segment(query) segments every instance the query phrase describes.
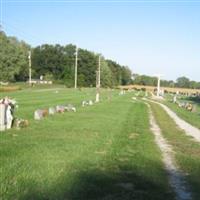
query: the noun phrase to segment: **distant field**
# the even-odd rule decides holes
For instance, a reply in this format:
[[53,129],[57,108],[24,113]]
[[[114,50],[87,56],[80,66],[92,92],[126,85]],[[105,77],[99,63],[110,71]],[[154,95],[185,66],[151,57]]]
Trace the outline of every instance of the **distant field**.
[[[188,94],[186,93],[191,94],[200,93],[200,89],[196,89],[182,88],[174,88],[166,87],[162,87],[160,88],[167,92],[174,93],[178,92],[186,94]],[[129,85],[125,86],[120,86],[120,88],[127,89],[134,89],[141,90],[141,89],[151,92],[157,89],[157,86],[153,86],[141,85]]]
[[[62,200],[67,199],[85,199],[126,200],[130,199],[141,200],[164,200],[162,199],[175,200],[174,195],[168,183],[168,179],[162,163],[160,151],[154,142],[154,138],[149,129],[148,111],[145,104],[131,100],[132,92],[124,96],[119,96],[117,91],[112,91],[112,100],[110,103],[107,98],[109,94],[108,90],[102,90],[102,102],[89,107],[81,107],[81,100],[94,99],[95,93],[95,89],[86,89],[78,90],[55,87],[55,89],[49,88],[35,89],[26,89],[14,92],[8,93],[9,96],[15,98],[19,105],[16,116],[30,120],[30,127],[19,130],[14,129],[0,134],[0,199],[5,200],[22,199],[31,200],[58,199]],[[71,113],[57,114],[40,121],[33,121],[33,113],[36,108],[45,108],[65,103],[73,103],[77,108],[77,113]],[[7,93],[0,93],[2,98]]]

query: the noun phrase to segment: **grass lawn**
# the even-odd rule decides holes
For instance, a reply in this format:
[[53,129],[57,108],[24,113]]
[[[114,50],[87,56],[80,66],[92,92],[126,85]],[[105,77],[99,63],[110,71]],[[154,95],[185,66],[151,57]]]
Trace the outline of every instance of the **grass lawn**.
[[152,103],[151,104],[153,112],[165,138],[166,138],[173,147],[175,154],[176,159],[178,164],[183,172],[187,175],[186,178],[194,195],[194,200],[199,200],[200,198],[200,189],[199,191],[200,185],[200,143],[196,142],[190,137],[186,136],[183,131],[178,128],[175,123],[168,115],[159,105]]
[[[19,108],[16,114],[22,118],[26,118],[30,120],[30,127],[19,130],[11,130],[0,134],[0,199],[5,200],[10,199],[31,200],[58,199],[62,200],[67,199],[103,199],[107,200],[114,199],[161,200],[166,199],[171,200],[175,199],[172,191],[168,183],[168,179],[161,160],[161,155],[157,146],[155,145],[153,136],[149,129],[148,112],[147,107],[142,103],[131,101],[131,93],[124,96],[118,96],[118,91],[114,92],[113,97],[111,102],[107,101],[107,89],[102,92],[103,98],[102,102],[89,107],[82,108],[80,105],[81,100],[90,99],[94,95],[95,89],[85,89],[81,91],[61,88],[57,89],[58,93],[53,90],[46,90],[28,89],[10,93],[9,96],[15,97],[19,104]],[[33,111],[37,108],[42,108],[63,103],[74,103],[77,107],[77,113],[71,113],[57,114],[40,121],[33,121]]]

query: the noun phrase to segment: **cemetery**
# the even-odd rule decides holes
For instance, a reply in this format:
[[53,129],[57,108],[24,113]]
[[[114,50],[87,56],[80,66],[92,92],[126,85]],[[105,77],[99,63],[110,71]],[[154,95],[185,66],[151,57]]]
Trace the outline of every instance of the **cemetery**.
[[0,0],[0,200],[200,200],[200,124],[199,37],[200,1],[147,1],[80,0],[75,1],[65,0],[58,1],[52,0]]
[[[149,192],[153,192],[152,199],[191,200],[195,194],[199,199],[200,192],[195,190],[200,184],[198,176],[200,163],[199,154],[200,146],[200,113],[199,94],[193,91],[185,93],[178,88],[168,90],[160,85],[160,76],[157,81],[157,87],[143,86],[139,87],[127,86],[122,86],[112,89],[100,88],[100,76],[96,76],[96,88],[67,88],[62,85],[34,84],[30,82],[29,86],[21,85],[22,90],[6,90],[0,94],[0,153],[6,151],[10,156],[2,157],[2,161],[11,163],[1,167],[0,183],[2,181],[0,196],[6,199],[66,199],[94,199],[103,198],[113,199],[122,196],[128,199],[135,195],[134,187],[138,187],[138,191],[142,191],[141,196],[145,199],[149,198]],[[16,184],[5,183],[6,178],[11,181],[14,177]],[[192,190],[186,184],[185,180],[191,186]],[[22,155],[16,157],[21,151],[23,151]],[[188,140],[189,135],[194,140]],[[16,168],[20,163],[22,167]],[[177,144],[177,139],[182,142]],[[184,174],[189,173],[189,178]],[[17,192],[19,189],[24,192]],[[100,62],[98,67],[100,71]]]
[[[81,90],[68,89],[56,86],[54,90],[51,85],[51,90],[46,89],[32,88],[32,100],[29,101],[29,89],[6,93],[1,93],[1,106],[5,104],[11,106],[11,102],[16,107],[14,116],[16,117],[13,128],[9,129],[10,123],[6,124],[5,130],[0,135],[0,151],[5,151],[10,152],[10,156],[6,158],[12,160],[16,158],[12,151],[19,152],[18,144],[24,156],[17,159],[16,163],[2,168],[1,181],[5,178],[4,174],[10,179],[14,176],[17,182],[21,183],[21,180],[24,176],[21,170],[25,170],[26,184],[20,187],[28,192],[22,193],[17,193],[18,184],[4,184],[1,195],[6,196],[5,190],[18,199],[29,199],[29,195],[35,199],[39,199],[51,197],[61,199],[67,197],[80,199],[84,195],[86,200],[91,195],[90,191],[96,190],[95,195],[103,197],[109,187],[109,194],[116,195],[121,195],[125,191],[132,191],[133,184],[136,184],[143,192],[145,198],[144,190],[155,191],[163,191],[153,196],[159,199],[164,198],[173,199],[173,194],[167,184],[167,177],[164,173],[164,168],[153,163],[157,162],[162,163],[162,159],[156,157],[160,154],[153,142],[154,138],[148,126],[148,113],[143,98],[151,98],[151,93],[135,90],[130,90],[126,92],[116,89],[112,90],[112,99],[109,98],[108,89],[101,89],[100,103],[96,103],[92,100],[95,96],[96,90],[86,88]],[[149,181],[149,177],[158,177],[159,184],[155,185],[150,181],[148,187],[141,185],[136,175],[125,171],[126,165],[132,166],[130,169],[134,171],[134,168],[139,165],[139,171],[144,178]],[[166,105],[169,103],[180,109],[180,96],[174,99],[174,95],[165,95],[166,100],[162,100]],[[151,104],[155,117],[162,114],[159,118],[167,117],[161,111],[157,112],[158,106]],[[184,146],[188,138],[181,138],[183,146],[177,146],[177,153],[183,149],[189,152],[188,147]],[[77,180],[75,187],[78,192],[73,192],[69,189],[73,183],[69,180]],[[63,187],[65,181],[68,181],[67,190],[59,192],[55,192],[59,189]],[[184,159],[191,159],[197,156],[185,153]],[[24,168],[16,168],[17,163],[21,163],[23,158]],[[130,157],[133,150],[137,150],[138,156]],[[79,177],[86,170],[89,174],[84,178]],[[85,180],[89,179],[94,179],[92,189],[89,182]],[[173,136],[167,135],[168,141],[174,142]],[[145,159],[140,160],[138,157],[147,157],[155,162],[153,162]],[[198,152],[198,146],[192,146],[193,150]],[[175,129],[176,137],[179,138],[180,133]],[[197,171],[190,174],[195,179]],[[181,167],[185,170],[185,164],[179,163]],[[104,184],[98,179],[100,173]],[[101,186],[101,192],[96,191],[100,184]],[[52,186],[52,179],[58,184]],[[37,182],[29,186],[33,179]],[[39,188],[43,188],[41,192],[36,192]],[[117,179],[115,178],[117,174],[122,178]],[[191,161],[190,165],[198,165]],[[162,129],[165,130],[165,126],[161,124]],[[113,130],[108,135],[107,130]],[[9,98],[2,98],[9,94]],[[183,108],[187,112],[193,114],[195,112],[190,112]],[[39,177],[38,174],[43,174],[43,177]],[[148,173],[153,169],[154,173]],[[179,160],[184,158],[180,155]],[[78,172],[78,174],[74,173],[74,170]],[[193,141],[188,142],[192,145]],[[117,139],[120,135],[120,141]],[[118,153],[115,156],[116,149]],[[49,146],[48,150],[44,150]],[[33,157],[35,159],[27,159]],[[112,172],[108,171],[112,168]],[[122,129],[124,134],[121,134]],[[146,162],[145,166],[141,167]],[[17,176],[14,174],[18,172]]]

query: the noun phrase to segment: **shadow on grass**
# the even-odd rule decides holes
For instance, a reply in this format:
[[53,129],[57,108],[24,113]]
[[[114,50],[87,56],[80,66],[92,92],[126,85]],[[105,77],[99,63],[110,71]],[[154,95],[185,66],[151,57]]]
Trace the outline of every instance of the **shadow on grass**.
[[186,99],[194,103],[199,104],[200,104],[200,97],[198,96],[196,97],[187,97]]
[[132,172],[126,172],[114,173],[111,171],[100,171],[94,170],[92,171],[82,172],[74,176],[70,184],[66,181],[64,177],[62,177],[58,180],[56,184],[49,188],[33,186],[29,187],[30,189],[25,194],[20,197],[20,199],[27,200],[89,200],[93,200],[97,199],[106,200],[154,200],[168,199],[166,200],[174,200],[173,195],[169,188],[161,184],[155,180],[149,180],[149,179]]

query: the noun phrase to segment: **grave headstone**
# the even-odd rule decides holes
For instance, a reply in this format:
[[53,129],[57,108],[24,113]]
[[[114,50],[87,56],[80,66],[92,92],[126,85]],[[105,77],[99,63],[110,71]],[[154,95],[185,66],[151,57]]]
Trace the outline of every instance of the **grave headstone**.
[[64,113],[65,111],[65,106],[61,105],[57,105],[56,108],[56,112],[60,113]]
[[54,115],[56,113],[56,109],[54,107],[50,107],[49,110],[49,115]]
[[93,101],[91,100],[89,100],[88,103],[88,105],[93,105]]
[[83,107],[88,105],[88,102],[84,100],[83,102],[82,100],[82,105]]
[[14,111],[16,103],[16,101],[8,98],[9,97],[6,97],[0,100],[0,131],[3,131],[7,129],[10,129],[12,126],[13,121],[14,117],[13,114],[14,116]]
[[43,110],[38,109],[38,111],[37,109],[34,113],[34,118],[35,120],[39,120],[43,119],[44,115],[43,117]]
[[16,119],[14,123],[15,127],[18,129],[26,127],[29,125],[29,121],[28,120],[20,119]]
[[76,110],[75,106],[71,105],[73,104],[68,104],[65,108],[66,111],[71,112],[69,111],[73,112],[76,112]]
[[6,121],[5,123],[6,119],[5,113],[6,111],[6,106],[4,104],[0,104],[0,131],[4,131],[6,128]]
[[176,103],[177,101],[177,96],[175,94],[173,98],[173,103]]

